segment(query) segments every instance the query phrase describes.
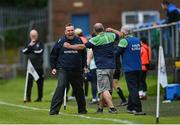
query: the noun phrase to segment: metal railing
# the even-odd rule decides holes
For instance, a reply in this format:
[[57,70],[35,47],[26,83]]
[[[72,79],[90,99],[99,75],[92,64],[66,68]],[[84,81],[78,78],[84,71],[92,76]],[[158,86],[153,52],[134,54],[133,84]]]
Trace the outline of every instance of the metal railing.
[[25,9],[21,10],[23,9],[11,8],[0,8],[0,31],[2,31],[14,28],[21,27],[26,27],[26,25],[27,25],[33,20],[38,20],[47,19],[48,15],[46,7],[45,9]]
[[[48,17],[47,8],[41,9],[25,9],[21,10],[16,8],[0,8],[0,45],[1,51],[3,58],[1,59],[6,59],[4,55],[6,55],[4,53],[8,50],[6,49],[5,48],[5,44],[12,42],[12,43],[15,41],[9,41],[6,38],[5,34],[7,35],[10,30],[11,34],[12,32],[16,34],[17,33],[16,37],[14,38],[17,44],[23,46],[21,45],[27,44],[29,36],[29,31],[33,28],[37,29],[39,33],[39,39],[41,39],[43,43],[47,42],[48,30],[47,23],[48,25]],[[19,53],[19,56],[15,58],[19,58],[18,61],[18,62],[16,60],[12,63],[16,63],[18,64],[6,64],[6,61],[1,61],[0,68],[0,78],[5,78],[12,77],[12,78],[16,76],[17,67],[22,67],[26,66],[26,57]],[[13,36],[9,36],[7,37],[11,37]],[[11,70],[11,74],[10,72]]]
[[[156,60],[157,58],[158,46],[161,45],[164,49],[165,58],[171,59],[175,59],[180,58],[180,22],[176,23],[175,23],[160,25],[158,25],[146,28],[136,29],[134,30],[134,34],[139,38],[146,37],[148,40],[150,46],[152,50],[152,60]],[[153,36],[154,32],[158,33],[157,34]],[[155,40],[157,41],[154,41]]]

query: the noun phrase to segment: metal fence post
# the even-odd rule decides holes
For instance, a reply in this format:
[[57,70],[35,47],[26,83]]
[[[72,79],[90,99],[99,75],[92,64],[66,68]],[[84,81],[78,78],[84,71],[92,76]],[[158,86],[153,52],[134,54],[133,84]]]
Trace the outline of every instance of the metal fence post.
[[148,33],[148,41],[150,48],[151,46],[151,31],[150,33],[151,30],[149,28]]
[[179,43],[180,45],[179,36],[178,23],[176,26],[176,39],[175,44],[176,42],[176,48],[175,53],[176,51],[176,57],[179,57],[180,56],[179,53],[180,55],[179,48],[180,47]]
[[2,44],[1,46],[1,50],[3,58],[5,57],[5,40],[4,36],[0,35],[0,40]]
[[159,28],[160,34],[159,33],[160,40],[159,38],[160,42],[160,46],[162,46],[162,28]]
[[174,38],[175,32],[174,31],[175,29],[173,24],[171,27],[171,33],[172,39],[172,43],[169,44],[172,44],[172,58],[176,57],[175,56],[175,44],[174,46],[175,42],[175,36]]

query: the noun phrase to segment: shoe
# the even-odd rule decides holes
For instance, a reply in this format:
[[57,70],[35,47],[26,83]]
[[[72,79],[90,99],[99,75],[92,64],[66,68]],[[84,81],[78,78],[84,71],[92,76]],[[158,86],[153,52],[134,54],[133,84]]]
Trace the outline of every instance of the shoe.
[[31,99],[28,99],[24,100],[24,103],[27,103],[31,102]]
[[127,113],[132,114],[133,114],[137,111],[133,110],[127,110]]
[[70,100],[75,100],[75,97],[73,96],[71,96],[67,99]]
[[60,113],[57,111],[55,112],[49,112],[49,115],[58,115]]
[[120,105],[122,106],[126,106],[128,103],[126,100],[125,102],[121,102]]
[[146,115],[146,113],[142,112],[138,112],[136,111],[132,114],[137,115]]
[[78,112],[78,114],[87,114],[87,110],[82,111]]
[[163,100],[162,103],[171,103],[171,100]]
[[88,103],[91,104],[97,104],[99,102],[95,99],[92,99],[92,101]]
[[96,112],[96,113],[100,114],[98,113],[103,113],[103,109],[102,108],[98,108]]
[[113,107],[114,108],[111,108],[109,109],[109,113],[113,114],[117,114],[118,113],[117,109]]
[[33,102],[41,102],[43,100],[41,99],[37,99]]

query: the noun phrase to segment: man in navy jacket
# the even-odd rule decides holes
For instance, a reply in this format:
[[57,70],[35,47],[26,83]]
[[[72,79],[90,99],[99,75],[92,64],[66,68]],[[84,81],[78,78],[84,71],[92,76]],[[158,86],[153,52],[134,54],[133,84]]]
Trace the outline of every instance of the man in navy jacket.
[[55,75],[58,70],[58,82],[57,87],[55,91],[54,95],[52,99],[50,110],[50,115],[54,115],[59,114],[59,111],[63,102],[63,100],[65,88],[69,83],[71,84],[77,101],[78,107],[78,113],[81,114],[85,114],[87,113],[85,100],[83,88],[83,79],[82,75],[83,73],[83,69],[86,65],[86,51],[84,50],[76,51],[78,50],[68,49],[63,47],[64,42],[68,42],[72,44],[81,44],[82,42],[80,38],[75,36],[74,30],[74,26],[72,24],[68,24],[65,28],[65,36],[61,37],[57,43],[55,44],[50,56],[50,63],[52,70],[52,74],[54,74]]
[[[43,56],[44,46],[42,42],[39,42],[38,38],[38,34],[37,30],[34,29],[30,31],[30,37],[31,41],[29,43],[22,51],[22,53],[27,55],[29,60],[30,60],[35,70],[39,76],[39,79],[36,81],[37,83],[38,96],[36,100],[34,101],[36,102],[40,102],[42,101],[43,93],[44,78],[43,65]],[[32,74],[28,73],[28,79],[26,89],[25,94],[24,103],[31,102],[31,91],[33,86],[33,82],[34,78],[33,78]]]

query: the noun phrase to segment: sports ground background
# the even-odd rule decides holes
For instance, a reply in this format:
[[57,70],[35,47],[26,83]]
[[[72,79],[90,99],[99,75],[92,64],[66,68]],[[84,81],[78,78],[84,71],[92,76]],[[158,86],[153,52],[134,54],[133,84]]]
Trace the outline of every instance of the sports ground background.
[[[90,105],[89,103],[91,98],[91,94],[89,90],[89,95],[87,100],[87,104],[88,114],[82,115],[77,114],[77,108],[76,101],[67,101],[67,108],[65,111],[62,106],[61,112],[59,115],[51,116],[48,115],[49,111],[50,103],[53,92],[56,87],[57,80],[55,78],[51,79],[52,78],[46,78],[44,88],[44,95],[43,102],[34,102],[23,104],[24,85],[25,81],[25,76],[20,76],[14,79],[8,80],[0,80],[0,124],[15,124],[13,123],[20,124],[24,124],[28,123],[33,124],[33,123],[44,124],[49,124],[53,123],[62,124],[117,124],[141,124],[139,123],[148,124],[154,124],[156,119],[155,117],[156,105],[156,89],[157,77],[154,75],[148,75],[148,98],[146,101],[142,101],[143,111],[147,113],[147,116],[135,116],[131,114],[126,113],[126,108],[122,106],[119,106],[119,100],[116,92],[113,92],[113,101],[119,112],[118,114],[109,114],[106,107],[103,114],[95,114],[97,105]],[[180,101],[173,101],[170,103],[163,104],[161,97],[160,110],[160,123],[173,124],[180,124]],[[126,96],[128,95],[125,81],[123,76],[120,80],[121,85]],[[36,100],[36,94],[37,90],[36,84],[34,84],[32,94],[32,100]],[[171,81],[171,75],[168,80]],[[163,93],[163,91],[160,92]]]

